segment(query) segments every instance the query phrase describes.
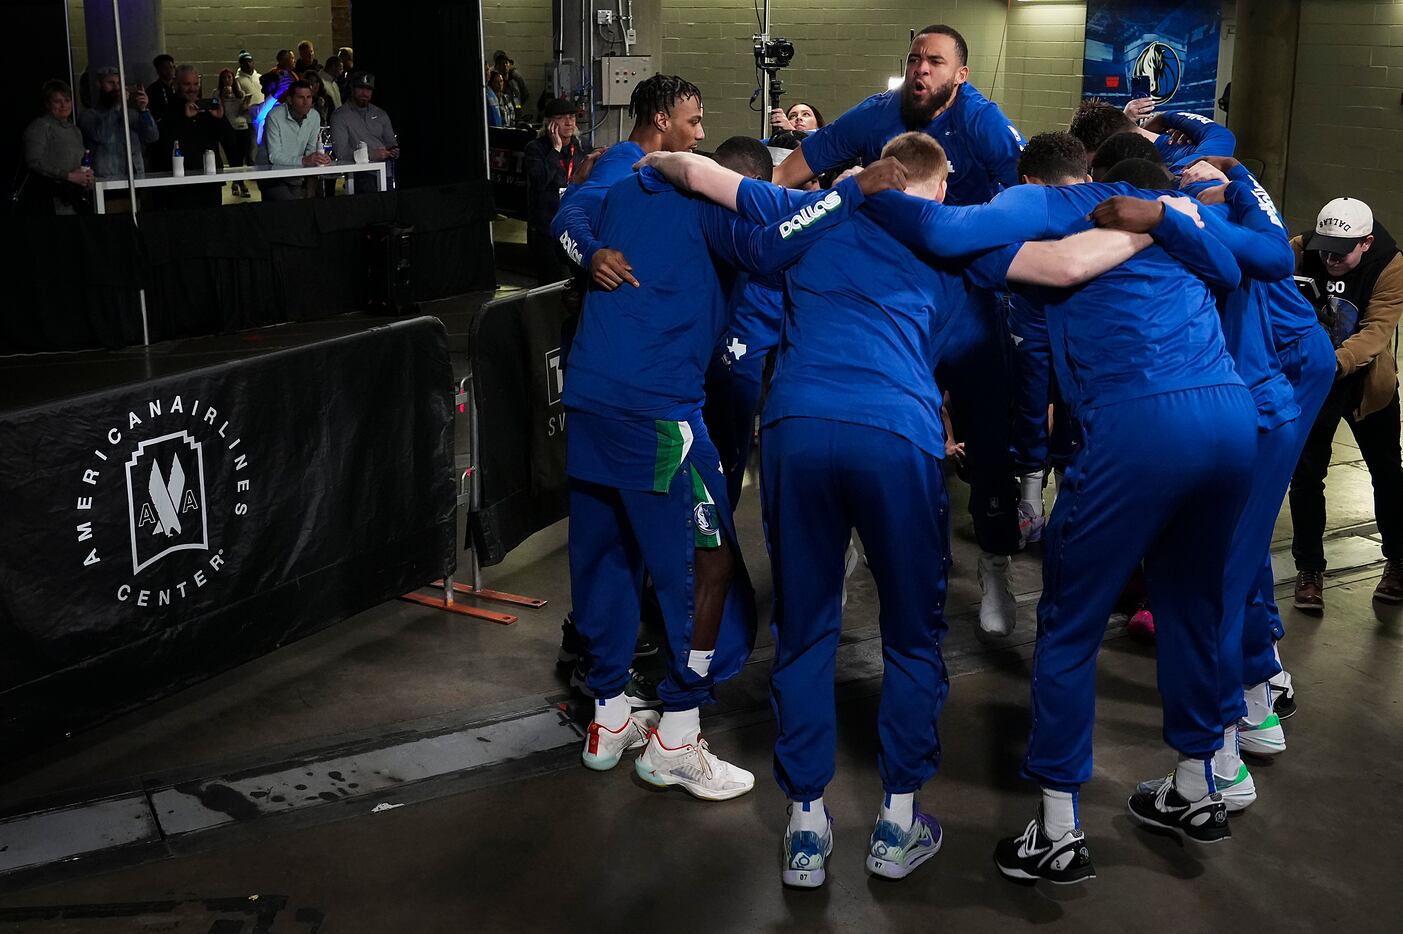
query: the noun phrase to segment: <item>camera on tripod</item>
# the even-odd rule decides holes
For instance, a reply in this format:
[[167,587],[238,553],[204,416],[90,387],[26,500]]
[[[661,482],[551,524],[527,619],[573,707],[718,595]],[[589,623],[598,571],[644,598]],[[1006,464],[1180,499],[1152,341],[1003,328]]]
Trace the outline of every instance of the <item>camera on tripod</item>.
[[795,53],[795,49],[793,43],[781,37],[771,37],[764,35],[754,35],[754,55],[757,68],[767,72],[772,72],[790,65]]

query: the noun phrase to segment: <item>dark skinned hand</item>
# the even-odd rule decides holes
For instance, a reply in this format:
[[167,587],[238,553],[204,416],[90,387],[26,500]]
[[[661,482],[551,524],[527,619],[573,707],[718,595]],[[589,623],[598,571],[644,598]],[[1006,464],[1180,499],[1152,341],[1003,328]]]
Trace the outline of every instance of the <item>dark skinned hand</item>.
[[864,196],[870,196],[880,191],[891,190],[904,191],[907,185],[905,168],[897,159],[889,157],[877,161],[868,166],[856,176],[858,185]]
[[605,290],[612,291],[625,281],[635,287],[639,287],[639,283],[631,272],[631,266],[622,252],[605,247],[599,250],[591,257],[590,271],[593,281]]
[[1098,226],[1123,230],[1134,233],[1148,233],[1160,223],[1166,206],[1162,203],[1128,196],[1115,196],[1099,204],[1091,213],[1091,218]]

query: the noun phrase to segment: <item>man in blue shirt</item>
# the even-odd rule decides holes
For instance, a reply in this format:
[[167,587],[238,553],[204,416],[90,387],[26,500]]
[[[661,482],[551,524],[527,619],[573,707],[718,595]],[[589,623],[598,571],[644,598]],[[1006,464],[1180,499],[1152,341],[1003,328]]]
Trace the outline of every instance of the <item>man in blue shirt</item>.
[[[941,465],[944,449],[936,371],[953,319],[969,313],[970,299],[991,283],[969,281],[955,265],[927,265],[871,219],[860,216],[814,244],[788,275],[790,303],[771,389],[763,414],[762,499],[776,593],[773,698],[780,729],[775,752],[775,775],[791,804],[782,880],[806,888],[823,884],[833,836],[822,795],[834,774],[835,718],[832,685],[841,618],[844,551],[854,527],[862,538],[878,589],[885,669],[878,725],[883,802],[869,842],[868,871],[890,878],[903,878],[939,850],[940,823],[915,804],[915,793],[937,768],[941,751],[935,726],[948,686],[939,647],[946,627],[943,608],[949,559],[947,506]],[[1058,243],[1025,244],[998,275],[1065,287],[1083,281],[1149,245],[1149,238],[1098,230]],[[922,133],[907,133],[890,142],[884,151],[905,165],[912,191],[937,200],[945,194],[945,160],[938,144]],[[753,221],[783,217],[793,208],[796,191],[747,186],[738,206]],[[700,176],[707,167],[694,158],[656,155],[646,160],[689,188],[716,197]],[[697,174],[677,173],[678,166],[692,166]]]
[[[954,205],[981,204],[1018,182],[1017,161],[1024,140],[1003,111],[968,82],[968,44],[957,30],[945,25],[932,25],[919,32],[910,47],[902,89],[873,95],[804,141],[775,171],[775,184],[793,188],[813,175],[855,156],[871,162],[889,140],[906,131],[924,131],[942,145],[950,166],[947,202]],[[1016,621],[1016,604],[1011,583],[1010,556],[1020,548],[1018,494],[1010,448],[1011,407],[1008,341],[1002,295],[984,295],[982,312],[956,319],[942,363],[941,386],[950,393],[950,412],[954,429],[965,446],[970,512],[981,551],[978,573],[982,591],[980,626],[983,632],[999,638],[1012,632]]]
[[[582,755],[585,766],[603,771],[616,765],[626,749],[646,746],[634,766],[640,778],[657,785],[679,785],[703,800],[724,800],[749,792],[754,776],[717,758],[700,737],[699,706],[710,701],[713,685],[739,672],[749,652],[754,628],[753,598],[736,547],[718,459],[701,418],[704,371],[726,321],[724,267],[737,266],[761,273],[776,273],[860,204],[867,188],[900,183],[899,169],[890,164],[867,178],[814,194],[791,216],[763,230],[714,205],[683,195],[651,170],[624,178],[609,190],[599,219],[598,236],[625,253],[638,271],[639,287],[590,290],[571,354],[564,399],[570,426],[566,468],[571,484],[570,566],[575,622],[591,662],[587,680],[596,704]],[[645,572],[653,580],[667,632],[669,669],[658,691],[665,713],[632,712],[625,694]]]
[[[1223,741],[1218,661],[1223,615],[1222,575],[1233,530],[1247,493],[1255,444],[1255,407],[1227,352],[1210,284],[1186,270],[1179,259],[1191,262],[1219,289],[1237,288],[1242,274],[1225,247],[1184,215],[1151,203],[1149,213],[1157,244],[1077,290],[1036,290],[1046,310],[1057,378],[1082,428],[1083,446],[1070,467],[1044,536],[1044,578],[1032,690],[1032,731],[1023,773],[1042,787],[1042,808],[1021,835],[1003,840],[994,853],[1002,874],[1012,879],[1077,882],[1095,875],[1075,807],[1079,787],[1091,777],[1096,655],[1110,613],[1124,581],[1143,558],[1161,619],[1158,653],[1165,739],[1179,756],[1173,777],[1153,794],[1137,792],[1129,801],[1131,816],[1143,823],[1209,842],[1230,836],[1224,800],[1215,788],[1211,759]],[[1089,214],[1108,196],[1147,194],[1124,185],[1084,184],[1050,188],[1019,185],[982,207],[945,208],[892,192],[871,200],[868,209],[886,229],[928,255],[970,254],[1029,237],[1070,233],[1087,227]]]

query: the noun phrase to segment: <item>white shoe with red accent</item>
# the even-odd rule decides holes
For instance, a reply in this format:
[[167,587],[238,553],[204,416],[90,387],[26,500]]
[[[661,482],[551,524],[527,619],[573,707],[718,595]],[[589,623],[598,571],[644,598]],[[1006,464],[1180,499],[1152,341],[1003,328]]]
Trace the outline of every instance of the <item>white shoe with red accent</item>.
[[677,785],[698,798],[716,801],[738,797],[750,791],[754,785],[754,774],[718,758],[699,735],[696,742],[674,749],[663,745],[658,733],[655,729],[650,735],[646,747],[635,763],[635,769],[640,778],[651,784],[663,787]]
[[584,765],[592,770],[603,771],[611,769],[618,764],[625,750],[639,748],[645,744],[651,731],[658,725],[661,715],[656,711],[643,709],[632,711],[627,722],[617,730],[610,730],[593,721],[589,724],[581,757]]

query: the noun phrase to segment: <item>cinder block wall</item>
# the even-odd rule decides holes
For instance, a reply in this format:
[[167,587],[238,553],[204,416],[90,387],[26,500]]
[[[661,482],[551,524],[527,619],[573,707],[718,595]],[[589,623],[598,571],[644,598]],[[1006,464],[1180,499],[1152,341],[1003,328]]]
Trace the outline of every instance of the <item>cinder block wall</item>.
[[[505,50],[512,58],[518,71],[525,81],[531,100],[527,102],[533,113],[536,100],[544,88],[544,70],[553,60],[552,47],[552,0],[482,0],[483,30],[483,52],[488,68],[492,63],[492,56],[497,49]],[[575,57],[576,51],[569,51],[566,56]]]
[[[201,70],[207,92],[216,89],[218,72],[223,68],[236,68],[239,49],[246,48],[255,55],[255,62],[260,72],[273,66],[278,49],[293,49],[304,38],[313,42],[320,62],[335,53],[338,44],[333,37],[333,0],[266,0],[258,4],[217,3],[212,0],[165,0],[162,6],[167,50],[181,64],[192,64]],[[84,34],[84,0],[68,0],[75,75],[81,74],[89,63]],[[147,84],[156,78],[149,61],[127,62],[132,78]],[[349,34],[338,37],[349,41]]]
[[1304,0],[1301,15],[1284,209],[1291,231],[1298,232],[1312,225],[1320,207],[1330,200],[1345,195],[1363,199],[1395,236],[1403,235],[1403,5],[1403,0],[1352,2],[1345,0]]
[[1007,36],[998,97],[1006,112],[1027,137],[1041,132],[1066,129],[1082,94],[1086,8],[1084,2],[1069,3],[1027,4],[1014,3],[1009,10]]

